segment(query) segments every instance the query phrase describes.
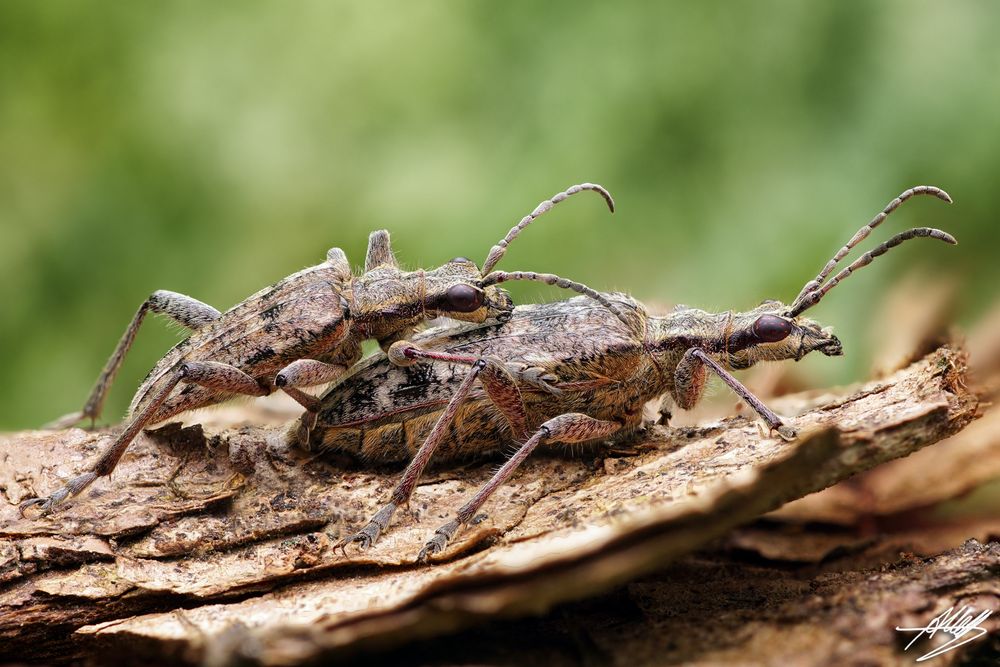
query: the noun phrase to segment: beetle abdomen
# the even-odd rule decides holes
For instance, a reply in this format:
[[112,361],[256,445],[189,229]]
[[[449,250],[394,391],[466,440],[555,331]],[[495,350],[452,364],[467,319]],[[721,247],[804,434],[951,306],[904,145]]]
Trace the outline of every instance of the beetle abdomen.
[[[403,463],[410,460],[429,435],[441,413],[440,408],[419,413],[411,411],[390,419],[335,427],[317,429],[309,445],[310,449],[335,451],[347,454],[360,460],[387,463]],[[462,406],[435,452],[434,461],[469,460],[503,450],[512,443],[509,426],[497,409],[484,398],[467,402]]]

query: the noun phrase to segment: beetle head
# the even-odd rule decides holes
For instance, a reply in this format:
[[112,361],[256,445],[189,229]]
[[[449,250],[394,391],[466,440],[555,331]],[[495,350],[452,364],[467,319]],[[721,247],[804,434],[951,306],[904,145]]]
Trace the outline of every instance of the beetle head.
[[797,361],[812,351],[819,351],[827,356],[839,356],[843,354],[841,342],[830,329],[804,317],[791,317],[787,315],[788,306],[777,301],[767,301],[751,311],[733,314],[726,324],[727,330],[723,345],[722,361],[732,369],[745,369],[760,361],[772,361],[793,359]]
[[435,270],[424,272],[421,298],[428,316],[444,316],[459,320],[478,323],[490,320],[505,321],[510,318],[514,305],[507,291],[495,285],[484,285],[480,270],[472,260],[461,257],[457,257]]

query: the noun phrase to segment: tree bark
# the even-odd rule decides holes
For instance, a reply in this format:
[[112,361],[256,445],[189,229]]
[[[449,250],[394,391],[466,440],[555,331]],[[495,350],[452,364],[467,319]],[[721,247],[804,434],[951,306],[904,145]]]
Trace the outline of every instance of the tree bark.
[[[16,433],[0,440],[0,484],[8,503],[0,512],[0,654],[6,658],[60,661],[83,658],[132,662],[293,665],[315,660],[385,653],[451,633],[460,633],[439,646],[459,647],[473,625],[543,613],[584,597],[621,596],[625,582],[658,582],[635,599],[661,600],[666,606],[636,626],[661,621],[678,637],[672,646],[621,641],[638,655],[726,661],[737,647],[774,658],[794,643],[837,654],[854,646],[909,663],[890,627],[917,622],[955,592],[991,596],[996,609],[997,545],[972,543],[932,561],[907,563],[870,582],[849,573],[812,593],[795,577],[775,580],[748,565],[726,562],[732,553],[748,554],[772,542],[733,530],[787,503],[959,432],[977,417],[979,400],[967,387],[965,354],[946,345],[895,374],[841,396],[813,392],[783,398],[779,411],[793,418],[800,435],[793,443],[765,436],[757,424],[740,416],[702,427],[651,427],[637,442],[576,457],[535,455],[487,506],[488,519],[468,529],[429,567],[412,562],[426,539],[494,469],[490,463],[436,471],[416,491],[409,509],[398,513],[391,531],[367,553],[334,550],[337,541],[368,518],[385,501],[399,471],[361,469],[284,448],[285,425],[171,425],[139,437],[113,477],[50,518],[28,521],[17,516],[17,503],[76,471],[100,449],[110,433],[73,431]],[[761,602],[701,607],[684,618],[707,625],[724,616],[718,632],[696,651],[694,626],[671,620],[670,601],[684,582],[687,610],[696,605],[691,579],[712,583],[711,596],[733,599],[749,589]],[[835,645],[817,643],[820,632],[856,621],[859,633],[843,632]],[[830,607],[855,599],[848,614],[839,618]],[[749,635],[736,617],[759,623],[760,633]],[[876,640],[862,640],[861,628],[879,626]],[[718,550],[708,558],[690,555],[710,547]],[[587,603],[575,603],[574,608],[586,617]],[[599,654],[615,663],[616,650]],[[615,633],[601,636],[613,648]]]

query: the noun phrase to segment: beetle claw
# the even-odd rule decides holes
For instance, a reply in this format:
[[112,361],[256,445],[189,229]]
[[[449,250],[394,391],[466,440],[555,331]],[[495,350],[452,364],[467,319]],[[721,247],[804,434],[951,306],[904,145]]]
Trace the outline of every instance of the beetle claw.
[[417,556],[417,562],[422,563],[426,563],[430,556],[437,554],[443,551],[460,526],[458,520],[452,520],[436,530],[434,536],[426,543]]
[[346,545],[350,543],[358,543],[358,549],[363,551],[373,546],[380,536],[387,528],[397,507],[396,503],[389,503],[374,515],[370,521],[359,531],[340,541],[336,546],[342,550],[346,557]]
[[40,505],[38,517],[44,516],[50,512],[53,505],[51,498],[38,498],[32,498],[22,502],[19,506],[19,512],[22,518],[28,518],[26,512],[31,506]]

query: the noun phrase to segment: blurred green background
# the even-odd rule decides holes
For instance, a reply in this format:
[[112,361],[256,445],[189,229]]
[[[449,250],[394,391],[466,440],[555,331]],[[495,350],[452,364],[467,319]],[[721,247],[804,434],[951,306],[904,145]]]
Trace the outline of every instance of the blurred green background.
[[[369,230],[389,228],[399,257],[409,267],[434,266],[460,254],[481,262],[492,244],[539,201],[581,180],[600,182],[614,193],[620,210],[610,217],[598,198],[586,193],[562,205],[518,239],[500,267],[556,272],[604,289],[626,289],[642,300],[722,309],[751,307],[766,297],[789,300],[855,230],[905,187],[931,182],[952,192],[954,207],[924,197],[907,204],[876,236],[877,241],[910,225],[940,226],[960,238],[957,249],[926,241],[910,243],[835,290],[811,315],[838,328],[848,354],[845,359],[811,358],[803,362],[819,382],[845,382],[863,376],[870,338],[865,324],[893,279],[913,267],[967,278],[960,315],[969,321],[996,296],[1000,151],[1000,5],[990,2],[898,2],[740,3],[421,2],[11,3],[0,4],[0,296],[4,310],[0,326],[0,429],[28,428],[79,407],[133,312],[153,289],[184,292],[223,309],[288,273],[323,260],[327,247],[340,245],[360,264]],[[158,320],[145,325],[106,406],[105,421],[118,421],[140,377],[180,334]],[[545,286],[517,285],[512,290],[521,302],[566,296]]]

